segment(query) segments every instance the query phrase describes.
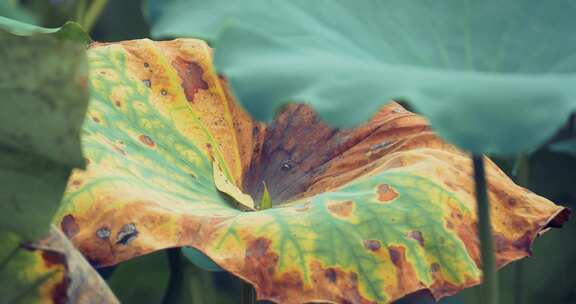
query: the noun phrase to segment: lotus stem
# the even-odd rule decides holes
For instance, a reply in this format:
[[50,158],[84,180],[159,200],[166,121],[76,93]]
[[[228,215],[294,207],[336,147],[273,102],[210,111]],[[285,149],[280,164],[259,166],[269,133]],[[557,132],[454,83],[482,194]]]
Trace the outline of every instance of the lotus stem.
[[256,297],[254,288],[250,283],[242,281],[241,290],[241,303],[244,304],[255,304],[256,302]]
[[474,177],[476,193],[477,205],[478,226],[481,251],[481,259],[483,278],[483,282],[482,286],[484,299],[483,303],[490,304],[497,304],[499,296],[498,293],[498,281],[496,269],[496,263],[493,239],[491,227],[489,201],[487,191],[487,187],[483,156],[474,154],[473,157]]
[[86,1],[88,0],[79,0],[77,3],[76,8],[76,12],[75,21],[78,23],[82,25],[83,23],[84,16],[86,9]]
[[[529,178],[529,174],[530,170],[529,165],[530,158],[528,154],[520,154],[516,160],[512,174],[517,184],[523,187],[528,188],[530,187]],[[520,304],[524,303],[524,286],[523,282],[524,276],[524,261],[520,260],[521,261],[516,262],[514,268],[514,304]]]
[[89,7],[81,21],[80,21],[82,26],[87,33],[90,33],[97,21],[100,15],[105,8],[109,0],[94,0]]

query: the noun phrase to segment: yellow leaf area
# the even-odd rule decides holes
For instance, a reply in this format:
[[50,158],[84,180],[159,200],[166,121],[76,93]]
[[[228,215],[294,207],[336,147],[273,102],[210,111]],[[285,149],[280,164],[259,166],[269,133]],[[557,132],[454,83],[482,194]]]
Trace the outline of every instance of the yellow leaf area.
[[[304,105],[287,105],[270,126],[256,123],[234,102],[223,79],[216,75],[211,64],[211,51],[202,40],[184,39],[164,42],[145,40],[93,45],[89,51],[91,103],[83,129],[83,149],[89,165],[85,171],[74,171],[57,220],[66,234],[95,266],[112,265],[134,257],[169,247],[192,246],[203,252],[223,268],[255,285],[258,298],[283,303],[323,302],[340,303],[388,303],[419,290],[428,290],[438,299],[480,282],[479,257],[471,160],[468,155],[439,139],[430,129],[425,120],[392,102],[383,107],[370,122],[351,130],[334,130],[322,123],[310,108]],[[559,226],[566,218],[568,211],[533,193],[516,185],[488,159],[487,174],[498,266],[528,256],[535,236],[550,226]],[[242,211],[231,193],[251,195],[253,203],[262,201],[264,185],[268,188],[264,200],[273,202],[273,208],[257,211]],[[227,183],[238,188],[220,192],[217,183]],[[224,172],[215,181],[213,162]]]
[[112,303],[119,303],[106,284],[94,269],[90,266],[62,233],[57,229],[53,228],[47,236],[36,242],[24,242],[15,234],[8,232],[0,232],[0,241],[2,245],[0,249],[0,291],[2,303]]
[[242,192],[240,189],[229,180],[219,167],[218,163],[214,162],[213,165],[213,173],[214,183],[217,189],[221,192],[227,194],[237,202],[239,206],[245,208],[249,210],[255,210],[255,204],[251,196]]

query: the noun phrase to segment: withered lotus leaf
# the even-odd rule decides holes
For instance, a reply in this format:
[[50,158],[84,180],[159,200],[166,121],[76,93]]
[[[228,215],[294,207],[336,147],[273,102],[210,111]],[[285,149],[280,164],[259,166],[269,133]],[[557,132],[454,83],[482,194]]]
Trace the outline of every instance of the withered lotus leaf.
[[[479,284],[481,276],[470,156],[436,137],[425,120],[393,102],[387,104],[367,123],[353,130],[335,130],[324,125],[306,105],[287,106],[270,126],[255,122],[235,103],[223,79],[216,74],[212,66],[210,48],[200,40],[183,39],[162,42],[139,40],[108,44],[94,44],[89,51],[92,100],[84,127],[83,146],[88,162],[87,170],[76,170],[70,181],[57,221],[68,236],[92,263],[98,266],[113,265],[131,258],[169,247],[192,246],[203,252],[223,268],[254,285],[259,299],[267,299],[280,303],[326,302],[339,303],[387,303],[419,290],[429,290],[436,299],[453,294],[464,288]],[[516,185],[490,161],[486,160],[498,267],[529,255],[532,242],[539,233],[564,221],[568,211],[533,193]],[[251,212],[238,206],[231,197],[218,191],[213,178],[213,163],[217,164],[227,179],[258,202],[266,184],[274,208]]]
[[96,303],[104,303],[115,304],[119,302],[104,281],[75,248],[61,231],[56,228],[52,227],[47,235],[38,241],[32,242],[22,242],[22,237],[12,232],[0,231],[0,283],[1,303],[52,303],[56,304],[73,303],[83,304]]

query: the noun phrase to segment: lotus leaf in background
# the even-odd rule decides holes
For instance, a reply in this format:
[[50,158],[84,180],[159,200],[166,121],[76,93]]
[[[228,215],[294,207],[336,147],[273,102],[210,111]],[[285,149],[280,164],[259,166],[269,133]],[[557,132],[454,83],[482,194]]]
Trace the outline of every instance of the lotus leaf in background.
[[0,17],[0,61],[2,68],[0,75],[0,200],[2,207],[0,219],[0,292],[2,303],[118,303],[117,299],[97,273],[59,230],[54,228],[49,230],[49,225],[58,207],[72,169],[85,167],[80,142],[80,131],[88,101],[86,50],[82,35],[86,36],[77,25],[70,23],[59,29],[43,29]]
[[[300,303],[314,301],[365,303],[386,303],[420,290],[428,290],[438,299],[480,282],[479,256],[473,183],[468,155],[438,138],[424,119],[391,102],[382,108],[372,120],[355,129],[337,130],[324,125],[308,106],[293,104],[285,108],[272,124],[266,125],[253,121],[230,96],[225,80],[213,70],[210,48],[203,41],[183,39],[163,42],[140,40],[92,45],[89,51],[91,103],[84,126],[83,146],[88,163],[87,170],[76,170],[71,178],[56,222],[86,257],[96,266],[109,266],[145,254],[170,247],[191,246],[202,252],[224,269],[253,284],[259,298],[284,303]],[[529,255],[532,242],[543,231],[564,221],[568,211],[516,185],[487,159],[487,170],[499,267]],[[234,199],[241,190],[260,202],[265,184],[274,207],[251,212]],[[227,194],[220,192],[214,180],[215,170],[228,184]]]
[[258,119],[270,121],[281,106],[289,101],[305,101],[312,105],[323,119],[334,126],[350,126],[366,120],[388,99],[399,98],[407,101],[430,120],[432,126],[446,139],[464,149],[479,153],[495,153],[512,154],[535,149],[554,133],[576,107],[576,41],[573,37],[573,30],[576,26],[576,5],[570,0],[547,2],[532,0],[509,1],[501,0],[474,1],[434,0],[405,1],[401,0],[250,0],[236,1],[148,0],[148,13],[153,35],[157,38],[176,37],[197,37],[211,39],[216,46],[215,61],[217,69],[229,79],[234,92],[246,108]]
[[[20,28],[20,23],[0,17],[0,64],[2,68],[0,75],[0,176],[2,211],[0,215],[0,229],[13,232],[28,240],[33,240],[47,232],[51,220],[57,210],[69,176],[74,167],[83,167],[84,163],[80,143],[80,130],[88,102],[86,45],[70,41],[65,37],[75,29],[66,26],[67,30],[29,36],[17,36],[5,31]],[[65,32],[66,36],[58,36]]]
[[36,242],[24,242],[18,235],[0,230],[0,240],[2,244],[0,248],[0,290],[3,303],[108,303],[112,304],[119,303],[104,281],[75,248],[59,229],[52,228],[47,236]]

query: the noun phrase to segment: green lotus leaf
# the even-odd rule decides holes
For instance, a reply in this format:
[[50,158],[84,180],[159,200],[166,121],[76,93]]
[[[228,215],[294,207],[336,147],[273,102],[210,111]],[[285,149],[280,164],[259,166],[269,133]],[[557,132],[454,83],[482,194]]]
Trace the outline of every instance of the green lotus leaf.
[[4,231],[0,231],[0,240],[2,245],[0,249],[0,294],[4,303],[108,303],[112,304],[119,303],[106,284],[97,273],[85,260],[64,235],[61,231],[53,227],[47,236],[36,242],[26,242],[18,235]]
[[[212,65],[211,49],[201,40],[182,39],[158,42],[140,40],[92,45],[89,51],[91,102],[83,129],[83,148],[89,164],[86,170],[76,170],[70,180],[61,208],[55,220],[94,266],[107,266],[165,248],[186,247],[186,255],[199,265],[209,261],[253,284],[259,298],[282,303],[330,302],[387,303],[424,289],[438,299],[480,282],[480,257],[471,162],[468,155],[443,141],[432,132],[426,120],[392,102],[380,109],[372,120],[354,129],[340,130],[327,127],[307,105],[290,104],[270,126],[255,122],[231,97],[224,79],[216,74]],[[486,160],[498,267],[529,255],[532,242],[538,234],[565,221],[569,211],[516,185],[490,161]],[[253,202],[272,202],[269,210],[256,205],[257,212],[237,200],[246,197],[241,192],[250,195]]]
[[66,186],[67,180],[73,168],[84,166],[80,142],[80,129],[87,106],[88,100],[86,51],[84,45],[46,35],[16,36],[0,29],[0,61],[2,65],[0,76],[0,176],[2,211],[0,215],[0,229],[16,233],[28,240],[33,240],[47,232],[51,220],[58,207]]
[[357,1],[335,0],[260,0],[228,1],[148,0],[148,13],[154,37],[198,37],[211,39],[216,46],[215,62],[218,70],[228,78],[235,93],[243,104],[257,119],[270,121],[282,105],[290,101],[306,102],[312,105],[323,119],[333,126],[350,127],[366,120],[389,99],[406,100],[430,120],[432,126],[446,139],[464,149],[478,153],[496,153],[509,154],[532,150],[552,135],[576,107],[576,40],[572,39],[575,23],[576,6],[569,0],[546,2],[531,0],[510,1],[496,0],[481,1],[435,0],[404,1],[400,0],[365,0]]

